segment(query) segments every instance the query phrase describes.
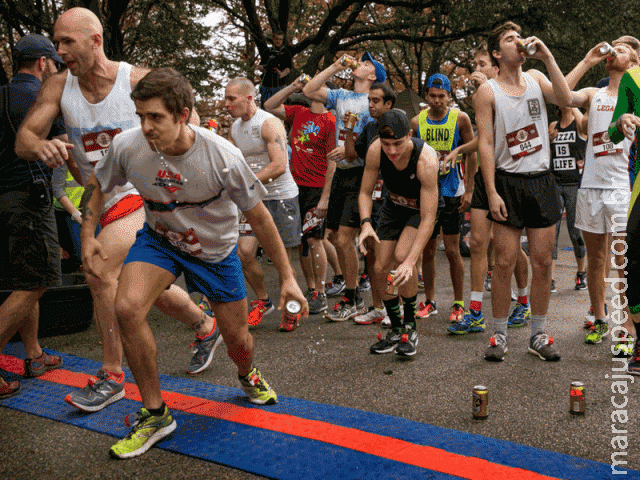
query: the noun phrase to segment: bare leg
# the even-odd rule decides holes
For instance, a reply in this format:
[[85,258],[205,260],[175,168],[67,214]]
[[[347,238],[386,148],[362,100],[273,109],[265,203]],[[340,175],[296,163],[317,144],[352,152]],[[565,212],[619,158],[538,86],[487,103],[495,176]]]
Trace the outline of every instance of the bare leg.
[[450,235],[443,235],[446,254],[449,263],[450,275],[454,292],[454,301],[463,301],[464,271],[464,263],[460,251],[460,234]]
[[532,315],[547,315],[550,296],[551,272],[551,258],[555,240],[555,225],[544,228],[534,229],[526,228],[527,233],[532,270],[532,276],[531,297],[530,302]]
[[244,236],[239,238],[238,243],[238,255],[241,261],[243,271],[245,278],[255,293],[257,298],[263,300],[268,298],[268,294],[264,282],[264,272],[256,258],[256,254],[258,246],[258,240],[254,237]]
[[248,329],[248,310],[246,298],[238,301],[226,303],[214,303],[219,324],[221,334],[227,347],[228,355],[238,367],[238,374],[243,377],[249,374],[252,368],[253,361],[254,343],[253,338]]
[[435,258],[438,241],[438,237],[430,239],[427,243],[422,254],[422,267],[425,295],[425,299],[433,301],[435,300]]
[[490,231],[492,223],[487,217],[487,211],[478,209],[471,209],[471,234],[470,238],[471,264],[471,292],[482,292],[485,274],[488,268],[487,261],[487,255]]
[[515,266],[517,255],[517,251],[520,239],[520,230],[510,227],[495,223],[493,227],[495,237],[500,238],[500,242],[496,242],[494,247],[495,253],[495,264],[492,282],[492,300],[493,314],[494,318],[507,318],[509,312],[510,300],[510,285],[511,279]]
[[302,255],[303,247],[301,244],[299,250],[299,259],[304,278],[308,289],[315,290],[318,284],[316,282],[313,269],[311,246],[309,243],[309,251],[306,257]]
[[345,281],[345,285],[347,289],[354,289],[357,287],[358,275],[358,260],[357,251],[355,245],[355,240],[358,230],[353,228],[340,225],[337,236],[334,244],[340,265]]
[[323,240],[318,238],[308,238],[309,246],[309,256],[311,260],[312,270],[312,276],[315,287],[319,293],[324,293],[325,289],[325,281],[327,270],[327,257],[324,245]]
[[610,243],[608,234],[599,234],[583,231],[583,236],[587,252],[587,285],[591,304],[596,319],[605,319],[605,313],[604,306],[605,302],[605,284],[604,279],[610,266]]
[[340,267],[337,255],[335,248],[331,242],[326,237],[323,240],[323,244],[326,252],[327,260],[333,271],[335,275],[342,275],[342,271]]

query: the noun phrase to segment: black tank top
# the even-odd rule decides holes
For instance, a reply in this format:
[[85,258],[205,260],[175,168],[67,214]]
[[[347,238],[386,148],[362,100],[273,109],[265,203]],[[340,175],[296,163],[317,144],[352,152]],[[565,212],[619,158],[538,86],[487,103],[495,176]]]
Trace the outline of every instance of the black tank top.
[[383,181],[390,193],[409,199],[419,200],[420,195],[421,183],[417,176],[417,163],[424,144],[423,140],[412,137],[413,147],[407,167],[402,170],[397,170],[393,163],[389,159],[381,147],[380,160],[380,170]]
[[551,168],[556,178],[557,184],[570,185],[579,185],[581,175],[577,163],[577,159],[584,159],[586,146],[586,141],[579,137],[575,119],[565,128],[558,128],[558,134],[555,140],[551,144]]

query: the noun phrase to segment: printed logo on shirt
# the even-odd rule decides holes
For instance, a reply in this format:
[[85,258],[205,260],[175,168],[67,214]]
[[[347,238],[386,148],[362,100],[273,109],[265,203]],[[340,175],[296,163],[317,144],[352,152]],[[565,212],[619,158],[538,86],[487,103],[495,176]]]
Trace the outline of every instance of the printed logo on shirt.
[[535,124],[531,124],[517,131],[509,133],[506,136],[507,143],[511,156],[516,161],[528,155],[530,155],[542,149],[542,141],[540,137]]
[[160,169],[157,174],[156,179],[152,186],[162,187],[170,193],[174,193],[178,190],[182,190],[184,183],[181,177],[181,173],[176,173],[166,170]]
[[259,138],[260,136],[260,126],[252,126],[251,133],[252,138]]
[[527,102],[528,106],[529,114],[532,117],[540,117],[541,115],[541,108],[540,103],[538,99],[529,99]]
[[317,136],[320,131],[320,127],[316,125],[313,121],[309,121],[303,125],[298,132],[298,136],[294,138],[294,146],[297,152],[298,151],[302,150],[308,153],[313,153],[313,149],[304,147],[304,144],[309,142],[311,140],[311,136]]
[[116,135],[123,130],[120,128],[88,133],[81,136],[82,143],[88,160],[94,167],[105,154],[113,139]]

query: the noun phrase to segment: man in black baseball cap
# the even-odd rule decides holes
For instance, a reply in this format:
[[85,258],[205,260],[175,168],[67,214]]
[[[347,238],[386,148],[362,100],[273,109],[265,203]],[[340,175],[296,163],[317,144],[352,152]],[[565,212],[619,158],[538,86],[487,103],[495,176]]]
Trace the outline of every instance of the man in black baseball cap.
[[393,139],[397,140],[408,135],[411,129],[409,121],[405,113],[401,109],[395,108],[384,113],[378,121],[378,129],[380,138]]
[[44,57],[53,59],[57,63],[64,64],[63,60],[57,52],[55,47],[51,41],[42,35],[36,34],[28,34],[20,39],[15,46],[15,51],[17,52],[18,56],[21,61],[34,60]]

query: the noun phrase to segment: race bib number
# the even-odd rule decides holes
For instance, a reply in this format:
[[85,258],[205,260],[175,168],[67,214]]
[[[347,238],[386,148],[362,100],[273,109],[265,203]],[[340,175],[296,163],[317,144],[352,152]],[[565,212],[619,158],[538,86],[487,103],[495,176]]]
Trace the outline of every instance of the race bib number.
[[592,138],[593,140],[593,151],[595,157],[600,157],[604,156],[618,154],[623,152],[622,148],[616,148],[616,145],[611,141],[609,137],[608,132],[604,131],[605,132],[594,133]]
[[252,233],[252,229],[245,216],[241,214],[241,217],[239,221],[239,225],[238,229],[240,235],[248,235]]
[[541,150],[542,148],[542,140],[538,132],[535,123],[513,132],[509,133],[506,136],[507,144],[511,155],[514,160],[518,160]]
[[322,223],[322,219],[317,217],[316,212],[316,207],[314,207],[309,210],[305,214],[303,223],[302,228],[303,233],[308,233],[313,229],[320,226]]
[[379,178],[376,182],[372,195],[372,199],[375,200],[380,200],[382,197],[383,180]]
[[576,166],[575,158],[570,157],[565,158],[554,158],[554,162],[553,169],[556,171],[560,171],[564,170],[567,171],[571,170],[575,170]]
[[202,253],[202,247],[193,229],[190,229],[184,232],[175,232],[170,230],[160,223],[156,222],[155,227],[155,232],[164,238],[168,240],[170,244],[180,251],[189,255],[194,256],[198,255]]
[[418,203],[418,199],[413,199],[404,197],[391,192],[389,192],[389,199],[395,204],[400,206],[417,210],[419,209]]
[[[339,133],[338,140],[344,142],[346,138],[346,130],[342,129],[340,129]],[[357,135],[355,132],[351,132],[353,136],[353,141],[355,142],[357,139]]]
[[120,127],[115,129],[107,130],[98,132],[94,132],[83,135],[81,138],[86,156],[87,159],[94,167],[100,159],[104,156],[114,137],[123,130]]

